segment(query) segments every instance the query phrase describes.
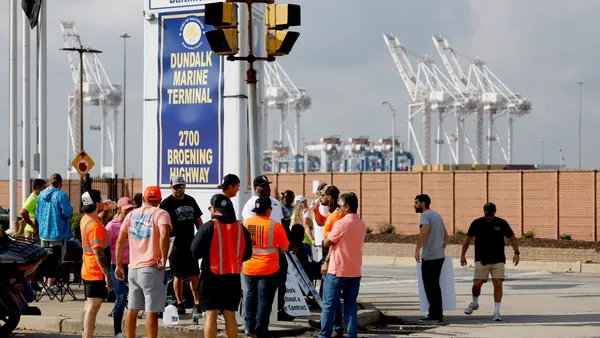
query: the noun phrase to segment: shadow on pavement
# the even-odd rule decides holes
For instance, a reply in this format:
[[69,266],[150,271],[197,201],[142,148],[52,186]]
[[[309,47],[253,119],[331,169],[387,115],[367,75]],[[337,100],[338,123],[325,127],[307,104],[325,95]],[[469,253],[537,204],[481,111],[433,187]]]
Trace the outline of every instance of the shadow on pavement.
[[[503,321],[499,322],[495,322],[491,320],[492,315],[473,315],[469,316],[465,315],[453,316],[454,315],[445,316],[443,324],[466,324],[471,325],[484,323],[501,324],[505,323],[510,324],[516,323],[524,325],[530,324],[534,325],[539,324],[544,324],[550,326],[595,326],[600,327],[600,313],[587,313],[583,314],[550,314],[528,315],[502,315]],[[400,319],[405,323],[410,324],[417,324],[420,317],[416,316],[406,316]]]

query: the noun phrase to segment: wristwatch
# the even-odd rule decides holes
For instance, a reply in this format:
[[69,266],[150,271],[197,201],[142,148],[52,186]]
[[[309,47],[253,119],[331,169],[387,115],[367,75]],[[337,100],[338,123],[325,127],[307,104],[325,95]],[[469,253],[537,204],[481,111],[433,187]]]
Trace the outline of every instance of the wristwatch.
[[514,254],[516,255],[520,255],[520,252],[519,251],[515,251]]

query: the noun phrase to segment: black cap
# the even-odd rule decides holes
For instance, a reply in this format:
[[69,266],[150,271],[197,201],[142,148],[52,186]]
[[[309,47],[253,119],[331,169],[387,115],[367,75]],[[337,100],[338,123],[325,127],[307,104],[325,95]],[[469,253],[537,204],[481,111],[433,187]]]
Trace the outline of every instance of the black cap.
[[484,215],[489,217],[494,216],[495,216],[496,210],[496,205],[493,203],[489,202],[485,204],[483,208],[484,210]]
[[269,209],[273,206],[272,205],[270,197],[266,196],[261,196],[260,198],[259,196],[255,202],[255,208],[251,210],[254,212],[254,213],[264,215],[268,209]]
[[267,176],[263,175],[260,175],[253,180],[253,186],[255,187],[269,184],[273,183],[268,180]]
[[224,175],[222,182],[219,186],[216,187],[219,189],[224,189],[241,183],[239,177],[234,174],[229,174],[225,176]]
[[295,195],[293,191],[289,190],[284,190],[286,191],[282,192],[282,197],[285,197],[290,196],[295,197]]
[[229,216],[235,216],[233,205],[229,198],[226,196],[222,194],[215,194],[211,199],[211,205],[214,209],[222,214]]

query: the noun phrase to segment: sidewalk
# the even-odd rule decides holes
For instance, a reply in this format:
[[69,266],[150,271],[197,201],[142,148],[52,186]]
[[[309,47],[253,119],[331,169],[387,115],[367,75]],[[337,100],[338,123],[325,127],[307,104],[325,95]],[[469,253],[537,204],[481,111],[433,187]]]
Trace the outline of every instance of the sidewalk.
[[[43,316],[23,316],[20,321],[19,328],[26,331],[80,334],[82,326],[81,321],[81,316],[85,301],[84,302],[83,286],[71,285],[77,299],[73,300],[67,295],[62,303],[57,300],[50,300],[46,296],[37,303],[32,303],[33,306],[39,306]],[[298,336],[313,330],[308,325],[308,319],[320,320],[320,310],[312,311],[312,317],[300,317],[292,322],[284,322],[270,323],[270,333],[276,337]],[[165,327],[161,324],[163,319],[159,319],[159,337],[199,337],[203,335],[203,325],[192,325],[191,309],[187,309],[187,314],[180,317],[180,322],[177,326]],[[107,315],[113,310],[114,303],[103,303],[97,317],[95,334],[114,335],[113,318]],[[376,323],[380,317],[380,312],[369,304],[361,304],[362,310],[359,310],[359,326],[364,327]],[[136,334],[140,336],[145,336],[144,319],[138,319],[138,324]],[[238,323],[241,333],[244,333],[244,323]],[[219,324],[219,330],[224,330],[224,324]]]

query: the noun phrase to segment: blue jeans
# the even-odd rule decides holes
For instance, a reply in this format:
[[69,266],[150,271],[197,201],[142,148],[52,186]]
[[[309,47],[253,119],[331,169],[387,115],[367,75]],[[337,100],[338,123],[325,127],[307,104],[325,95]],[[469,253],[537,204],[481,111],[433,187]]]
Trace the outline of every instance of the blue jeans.
[[350,278],[344,277],[338,277],[332,274],[327,274],[324,278],[324,285],[323,308],[321,316],[321,328],[318,337],[323,338],[330,338],[334,329],[334,318],[339,314],[341,317],[341,306],[340,297],[343,293],[344,304],[343,308],[343,312],[347,330],[347,337],[352,338],[356,338],[358,333],[357,312],[357,298],[359,293],[361,277]]
[[304,247],[307,252],[308,258],[309,256],[311,260],[313,259],[313,255],[312,246],[313,245],[304,243],[303,244]]
[[117,266],[111,263],[110,271],[110,275],[113,282],[114,290],[116,297],[116,299],[113,310],[114,334],[122,333],[122,324],[124,312],[127,300],[127,287],[128,269],[128,265],[123,265],[125,273],[125,279],[122,281],[116,278],[115,271]]
[[258,338],[266,337],[268,333],[269,320],[275,295],[276,295],[278,281],[276,272],[275,274],[260,276],[252,276],[244,275],[247,286],[247,292],[245,304],[245,325],[247,330],[256,334]]

